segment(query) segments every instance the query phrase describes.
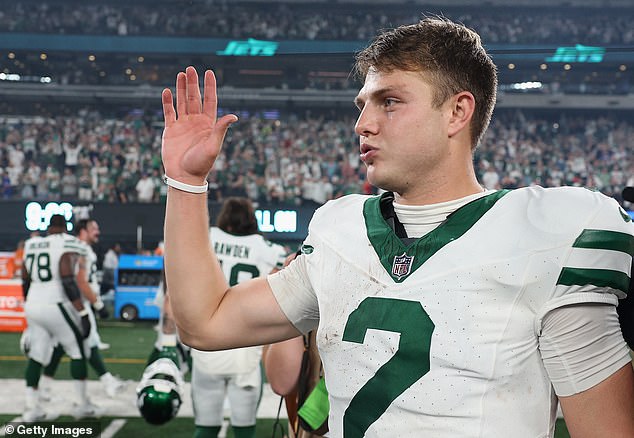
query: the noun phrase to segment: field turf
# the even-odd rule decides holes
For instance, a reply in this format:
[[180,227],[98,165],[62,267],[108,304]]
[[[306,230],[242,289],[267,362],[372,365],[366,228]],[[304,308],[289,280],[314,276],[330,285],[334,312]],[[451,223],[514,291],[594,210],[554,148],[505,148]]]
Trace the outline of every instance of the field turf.
[[[108,370],[123,379],[135,381],[139,379],[145,366],[145,362],[151,350],[157,334],[153,328],[156,322],[150,321],[131,323],[113,320],[99,321],[102,341],[111,344],[110,349],[101,352]],[[141,418],[127,417],[123,418],[103,417],[100,421],[103,438],[124,438],[167,437],[171,438],[192,437],[194,428],[192,419],[179,417],[162,426],[153,426],[148,424]],[[20,333],[0,333],[0,385],[4,384],[1,379],[23,379],[26,361],[19,348]],[[273,419],[259,419],[256,428],[257,438],[281,438],[280,432],[273,435]],[[0,436],[5,436],[4,424],[16,418],[16,414],[7,414],[6,407],[10,400],[0,400]],[[56,375],[56,379],[70,379],[69,362],[65,357]],[[570,438],[563,420],[558,420],[555,438]],[[69,417],[60,417],[56,422],[63,422],[65,427],[75,421]],[[89,368],[89,379],[96,379],[94,371]],[[234,437],[230,427],[226,431],[226,437]]]

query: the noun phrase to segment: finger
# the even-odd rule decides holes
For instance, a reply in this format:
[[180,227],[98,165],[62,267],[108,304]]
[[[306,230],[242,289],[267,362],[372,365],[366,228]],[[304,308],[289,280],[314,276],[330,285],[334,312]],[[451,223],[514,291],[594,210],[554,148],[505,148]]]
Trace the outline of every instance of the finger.
[[162,103],[165,125],[165,127],[168,127],[176,121],[176,115],[173,103],[173,99],[172,94],[170,89],[167,88],[162,91]]
[[178,117],[182,117],[187,114],[186,93],[186,76],[184,72],[179,72],[177,76],[176,83],[176,108]]
[[214,73],[210,70],[206,70],[204,77],[204,90],[203,113],[215,120],[217,113],[217,96],[216,79]]
[[187,111],[188,114],[200,114],[202,110],[201,100],[201,96],[197,72],[195,68],[189,65],[186,70]]
[[222,146],[226,133],[230,125],[234,123],[238,120],[237,116],[233,114],[228,114],[219,119],[216,123],[212,135],[212,144],[216,144]]

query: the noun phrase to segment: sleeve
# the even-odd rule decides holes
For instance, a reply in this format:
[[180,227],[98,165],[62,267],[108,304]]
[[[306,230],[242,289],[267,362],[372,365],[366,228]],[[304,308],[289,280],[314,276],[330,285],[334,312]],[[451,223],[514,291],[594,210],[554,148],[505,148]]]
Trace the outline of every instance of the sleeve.
[[614,200],[598,193],[579,192],[584,194],[583,198],[578,197],[576,201],[592,208],[574,209],[573,218],[586,216],[586,220],[574,233],[562,254],[559,271],[551,297],[538,312],[535,322],[543,363],[558,396],[568,396],[584,391],[601,382],[630,361],[629,351],[621,333],[616,308],[619,300],[627,296],[632,270],[632,258],[634,251],[634,227],[629,217]]
[[543,362],[549,377],[558,396],[570,396],[586,390],[600,383],[621,368],[631,362],[629,351],[622,336],[615,307],[610,305],[592,304],[582,304],[562,307],[551,312],[544,318],[542,332],[539,338],[539,347]]
[[319,320],[319,311],[316,293],[310,278],[310,273],[318,264],[319,252],[314,251],[314,240],[309,236],[302,246],[302,254],[297,257],[285,268],[267,277],[270,286],[281,309],[294,326],[301,332],[305,333],[317,327]]
[[78,239],[77,239],[72,236],[68,236],[64,241],[63,252],[78,253],[80,256],[85,257],[87,256],[87,248],[85,244]]
[[552,310],[563,306],[589,302],[617,305],[618,300],[626,297],[629,288],[634,250],[634,226],[631,220],[614,199],[609,198],[598,193],[593,193],[595,203],[593,213],[584,225],[577,232],[571,245],[564,254],[559,274],[551,297],[545,304],[537,318],[537,331],[541,331],[542,319]]

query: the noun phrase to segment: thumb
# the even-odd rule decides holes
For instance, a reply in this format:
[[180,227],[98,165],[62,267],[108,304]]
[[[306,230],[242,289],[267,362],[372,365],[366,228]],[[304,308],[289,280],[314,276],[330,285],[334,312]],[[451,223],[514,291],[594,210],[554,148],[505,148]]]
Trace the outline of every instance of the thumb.
[[215,144],[221,145],[224,140],[227,131],[230,125],[238,121],[238,117],[233,114],[229,114],[222,117],[216,122],[214,130],[212,136]]

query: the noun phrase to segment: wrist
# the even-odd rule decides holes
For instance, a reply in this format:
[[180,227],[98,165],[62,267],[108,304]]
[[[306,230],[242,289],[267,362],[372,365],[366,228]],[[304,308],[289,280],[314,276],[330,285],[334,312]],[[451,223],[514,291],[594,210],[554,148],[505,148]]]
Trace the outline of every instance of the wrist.
[[82,308],[82,309],[78,311],[78,315],[81,317],[83,317],[88,315],[88,310],[86,308]]
[[101,299],[97,299],[93,304],[93,306],[97,311],[101,310],[104,306],[104,304],[102,300]]
[[200,185],[195,185],[171,178],[165,173],[163,177],[163,182],[169,186],[178,190],[186,192],[191,193],[199,194],[204,193],[206,194],[208,189],[208,183],[205,179],[204,184]]

